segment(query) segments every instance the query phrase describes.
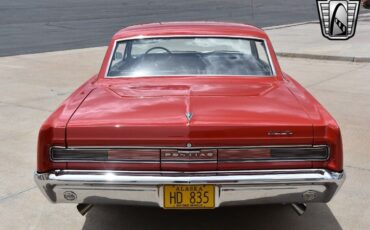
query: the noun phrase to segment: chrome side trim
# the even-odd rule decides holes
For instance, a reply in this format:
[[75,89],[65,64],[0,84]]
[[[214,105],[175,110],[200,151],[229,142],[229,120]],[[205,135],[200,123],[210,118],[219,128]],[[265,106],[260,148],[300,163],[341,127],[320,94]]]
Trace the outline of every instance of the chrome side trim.
[[[49,200],[56,203],[123,204],[148,205],[163,207],[163,184],[213,184],[216,188],[216,207],[230,205],[253,204],[284,203],[327,202],[331,199],[342,184],[345,178],[344,172],[335,172],[323,169],[290,169],[288,170],[254,170],[232,171],[167,172],[161,171],[154,172],[144,171],[122,171],[88,170],[58,170],[46,173],[35,173],[35,180],[39,188]],[[75,194],[75,199],[71,199],[70,193]]]
[[[304,144],[302,145],[268,145],[246,146],[198,146],[200,147],[194,146],[189,147],[187,146],[68,146],[68,148],[73,149],[77,148],[98,149],[106,148],[113,149],[122,149],[120,148],[129,149],[183,149],[187,150],[192,149],[222,149],[241,148],[245,149],[254,148],[264,148],[285,147],[293,147],[291,148],[298,147],[324,147],[328,145],[310,145]],[[64,146],[53,146],[53,148],[67,148]]]
[[250,163],[267,162],[265,163],[272,162],[295,162],[320,161],[326,161],[326,159],[309,159],[305,158],[299,159],[286,159],[288,158],[280,159],[279,158],[273,159],[247,159],[239,158],[241,159],[225,160],[218,160],[219,163]]
[[104,163],[111,164],[115,163],[126,164],[158,164],[162,163],[159,161],[155,161],[137,160],[111,160],[107,161],[97,160],[52,160],[52,162],[61,163],[61,162],[80,163]]
[[194,164],[211,163],[215,164],[218,162],[214,160],[162,160],[161,163],[164,164]]

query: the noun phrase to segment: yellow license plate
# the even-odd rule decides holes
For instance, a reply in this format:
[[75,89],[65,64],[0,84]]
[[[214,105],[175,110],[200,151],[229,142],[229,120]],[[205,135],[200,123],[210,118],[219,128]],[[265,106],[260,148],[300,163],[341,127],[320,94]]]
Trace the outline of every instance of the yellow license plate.
[[215,185],[164,185],[163,191],[164,199],[164,208],[171,209],[210,209],[215,207]]

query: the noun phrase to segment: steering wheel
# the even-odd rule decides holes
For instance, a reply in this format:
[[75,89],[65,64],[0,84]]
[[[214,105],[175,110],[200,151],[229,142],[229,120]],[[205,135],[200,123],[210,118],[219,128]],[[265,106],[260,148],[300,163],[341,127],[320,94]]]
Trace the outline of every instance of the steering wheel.
[[163,50],[168,53],[171,54],[171,51],[166,48],[162,47],[158,47],[160,46],[156,47],[153,47],[149,49],[144,53],[147,54],[154,50],[158,49]]

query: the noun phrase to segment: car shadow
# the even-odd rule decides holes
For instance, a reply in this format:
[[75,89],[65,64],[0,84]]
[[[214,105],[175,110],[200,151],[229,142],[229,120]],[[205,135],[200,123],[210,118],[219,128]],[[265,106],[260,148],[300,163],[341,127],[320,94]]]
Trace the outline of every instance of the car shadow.
[[298,229],[302,230],[307,229],[342,229],[332,212],[326,204],[309,204],[306,213],[302,216],[298,216],[289,205],[266,205],[220,208],[213,210],[191,210],[187,211],[179,210],[164,210],[159,208],[141,207],[118,206],[98,205],[94,206],[86,216],[86,220],[82,229],[168,229],[190,229],[194,230],[201,229],[225,229],[229,230],[236,229]]

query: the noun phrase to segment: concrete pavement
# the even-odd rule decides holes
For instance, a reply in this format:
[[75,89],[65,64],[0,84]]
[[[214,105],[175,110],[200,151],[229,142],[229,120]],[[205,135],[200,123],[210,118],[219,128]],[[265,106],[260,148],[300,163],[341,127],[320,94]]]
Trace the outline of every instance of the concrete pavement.
[[[369,154],[370,150],[370,65],[366,63],[287,58],[279,58],[282,68],[296,79],[312,93],[332,114],[338,121],[342,129],[345,155],[345,169],[347,173],[347,179],[341,190],[329,204],[310,204],[304,216],[298,217],[289,206],[277,205],[254,206],[220,209],[209,211],[168,211],[152,208],[113,206],[96,206],[84,217],[80,216],[73,205],[65,204],[54,205],[48,202],[34,184],[32,176],[36,162],[36,143],[38,130],[42,122],[70,93],[99,69],[106,47],[93,48],[7,57],[0,58],[0,149],[0,219],[0,229],[140,229],[226,229],[243,229],[247,228],[268,229],[274,228],[291,229],[367,229],[370,224],[370,158]],[[270,34],[276,50],[285,51],[295,44],[294,39],[284,41],[288,44],[281,43],[280,36],[286,35]],[[310,45],[310,41],[303,36],[295,42],[299,42]],[[331,45],[331,52],[339,52],[341,46]],[[318,51],[327,47],[315,40]],[[369,44],[364,43],[363,49],[370,49]],[[362,36],[358,29],[355,39]],[[298,32],[290,35],[299,36]]]
[[280,56],[291,57],[309,58],[327,60],[336,60],[360,62],[370,62],[370,14],[364,14],[359,16],[355,36],[349,40],[341,41],[331,41],[321,35],[320,23],[318,21],[314,21],[306,23],[284,26],[269,27],[265,29],[273,43],[276,51]]
[[85,217],[81,217],[77,212],[74,205],[54,205],[49,203],[35,187],[32,176],[35,165],[37,132],[41,123],[62,100],[92,74],[98,70],[105,47],[0,58],[0,120],[1,124],[0,129],[0,156],[4,157],[0,163],[0,217],[1,229],[48,229],[52,226],[61,229],[100,229],[109,227],[110,229],[135,228],[139,229],[175,227],[179,229],[224,228],[239,229],[247,227],[268,228],[279,226],[288,229],[341,229],[364,229],[370,225],[368,217],[370,213],[370,183],[370,158],[368,154],[370,150],[370,127],[369,123],[370,111],[370,79],[368,75],[370,66],[364,63],[341,62],[280,58],[280,62],[283,68],[300,82],[323,103],[339,122],[342,128],[345,154],[345,168],[347,172],[347,180],[342,189],[329,204],[311,204],[306,214],[300,218],[287,206],[276,205],[241,207],[233,209],[221,209],[213,211],[169,212],[160,209],[105,206],[97,206]]

